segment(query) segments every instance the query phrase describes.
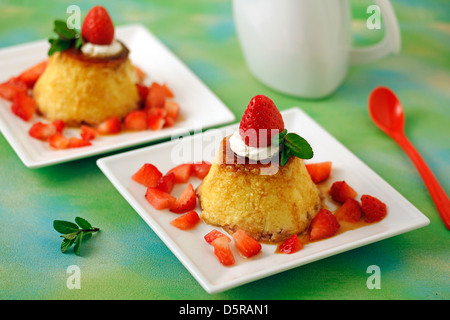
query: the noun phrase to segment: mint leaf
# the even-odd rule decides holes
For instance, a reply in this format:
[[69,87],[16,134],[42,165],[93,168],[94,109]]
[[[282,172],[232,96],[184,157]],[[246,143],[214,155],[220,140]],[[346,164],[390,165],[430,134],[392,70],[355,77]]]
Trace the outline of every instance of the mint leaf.
[[83,232],[80,232],[75,239],[75,243],[74,250],[75,254],[79,256],[80,255],[82,239],[83,239]]
[[79,233],[80,231],[72,233],[62,235],[61,237],[62,237],[68,240],[72,240],[76,238],[76,237]]
[[62,234],[67,234],[79,231],[79,227],[75,224],[71,222],[67,221],[56,220],[53,222],[53,226],[55,230]]
[[92,229],[92,227],[90,223],[86,220],[80,217],[76,217],[75,220],[75,221],[81,229]]
[[72,40],[54,39],[49,39],[51,46],[48,52],[49,57],[50,56],[54,53],[59,51],[63,51],[66,50],[72,46]]
[[74,39],[77,37],[78,33],[73,29],[69,29],[67,26],[67,25],[66,21],[60,20],[55,20],[54,23],[54,32],[56,32],[59,36],[60,38],[69,40]]
[[73,244],[74,240],[75,239],[70,240],[68,239],[64,239],[62,243],[61,244],[61,251],[62,253],[66,252],[69,247]]
[[313,151],[311,147],[307,141],[305,139],[294,133],[289,133],[285,136],[284,141],[284,143],[290,150],[293,155],[299,158],[304,159],[311,159],[313,156]]
[[289,159],[292,154],[290,149],[284,145],[282,146],[280,162],[281,166],[283,166],[287,163]]

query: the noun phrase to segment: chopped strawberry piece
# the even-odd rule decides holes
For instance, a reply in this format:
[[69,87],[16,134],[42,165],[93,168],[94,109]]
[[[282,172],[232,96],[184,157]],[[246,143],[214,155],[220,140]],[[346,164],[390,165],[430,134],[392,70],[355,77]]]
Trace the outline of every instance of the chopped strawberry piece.
[[117,117],[112,117],[107,119],[100,123],[97,127],[97,132],[100,134],[115,134],[120,132],[121,130],[121,120]]
[[145,107],[147,110],[151,110],[155,108],[164,108],[165,104],[166,97],[166,93],[164,89],[161,85],[156,82],[153,82],[150,87],[146,98]]
[[140,99],[143,104],[145,103],[148,94],[149,88],[147,86],[137,83],[136,86],[137,87]]
[[68,139],[61,134],[59,133],[57,133],[49,137],[49,143],[53,148],[60,149],[65,149],[69,148],[69,139]]
[[69,140],[68,147],[71,148],[78,148],[82,147],[91,146],[92,144],[92,143],[83,139],[80,139],[75,137],[71,137],[67,140]]
[[225,237],[219,237],[212,241],[211,244],[214,248],[214,253],[222,265],[227,266],[233,265],[235,262],[234,256],[230,248],[229,242],[229,238],[224,236]]
[[182,164],[175,167],[170,170],[169,171],[169,172],[173,172],[175,176],[175,182],[178,183],[186,183],[189,179],[191,176],[193,169],[193,165],[189,163],[185,163],[187,164]]
[[171,101],[169,100],[165,102],[165,104],[164,108],[165,108],[167,112],[167,116],[172,118],[175,119],[178,117],[180,111],[180,107],[179,104],[174,101]]
[[340,227],[340,225],[336,218],[329,210],[325,209],[320,209],[315,218],[311,221],[310,230],[310,240],[314,241],[330,237],[336,234]]
[[195,211],[191,211],[187,213],[186,213],[171,221],[170,224],[182,230],[188,230],[193,228],[197,225],[200,220],[198,213]]
[[47,66],[48,62],[47,60],[36,65],[25,71],[18,76],[18,79],[22,81],[26,84],[28,88],[33,88],[36,82],[45,70]]
[[160,178],[162,177],[162,173],[159,171],[157,167],[149,163],[145,163],[134,175],[133,173],[132,179],[137,182],[147,187],[156,187]]
[[248,258],[253,256],[260,252],[262,247],[261,248],[261,244],[254,239],[243,230],[239,229],[233,234],[233,238],[235,242],[236,247],[242,255]]
[[167,193],[155,188],[149,187],[146,192],[145,197],[146,199],[154,208],[159,210],[164,209],[171,208],[174,204],[176,202],[176,198]]
[[287,254],[291,254],[303,249],[303,246],[299,239],[297,235],[294,234],[288,239],[283,242],[279,247],[279,251]]
[[348,198],[341,207],[337,209],[335,213],[335,217],[339,220],[341,220],[354,223],[354,222],[358,222],[361,218],[362,214],[361,207],[358,201],[355,200],[351,198]]
[[114,39],[114,26],[112,21],[107,11],[104,7],[100,6],[93,6],[88,13],[85,18],[81,30],[81,34],[85,41],[88,42],[99,45],[108,45],[112,43]]
[[62,120],[58,119],[54,121],[51,123],[55,126],[56,132],[60,133],[64,130],[65,126],[65,122]]
[[328,161],[326,162],[316,163],[306,164],[306,168],[313,182],[317,184],[318,183],[325,181],[329,176],[331,172],[332,162]]
[[221,237],[226,237],[229,243],[230,241],[231,243],[231,239],[227,236],[221,232],[215,229],[214,229],[209,232],[209,233],[204,236],[204,238],[210,245],[216,238]]
[[163,128],[165,123],[166,111],[165,109],[153,109],[148,112],[148,118],[147,122],[149,129],[154,130],[159,130]]
[[162,191],[169,193],[171,193],[175,184],[175,174],[172,172],[170,172],[160,178],[157,183],[156,188]]
[[19,93],[27,94],[28,90],[28,88],[26,84],[17,78],[12,78],[8,81],[0,84],[0,97],[10,101],[13,101],[15,96]]
[[362,210],[364,214],[364,221],[371,223],[379,221],[383,219],[387,214],[387,208],[385,203],[374,197],[369,195],[363,195],[361,198],[361,204]]
[[241,137],[248,146],[257,147],[271,146],[272,136],[284,130],[284,124],[282,116],[272,100],[263,95],[258,95],[252,98],[245,111],[241,120],[239,130]]
[[174,96],[173,92],[170,90],[168,86],[164,83],[162,86],[165,92],[165,96],[168,98],[173,98]]
[[29,130],[29,135],[34,138],[41,140],[46,141],[53,135],[57,133],[57,129],[55,125],[52,123],[35,122]]
[[80,134],[82,139],[88,141],[95,139],[97,134],[97,131],[89,126],[85,125],[81,125],[81,132]]
[[193,169],[193,174],[200,179],[204,179],[209,172],[209,171],[211,167],[211,163],[210,163],[206,161],[202,161],[201,163],[195,163],[192,165]]
[[345,202],[346,199],[351,198],[355,198],[357,194],[355,190],[351,187],[344,181],[336,181],[338,182],[334,182],[330,189],[329,193],[333,200],[337,201],[337,202],[341,203]]
[[124,120],[124,127],[129,130],[137,131],[146,130],[147,128],[147,114],[145,111],[139,110],[136,110],[129,112],[126,116]]
[[29,121],[33,116],[36,110],[36,103],[34,99],[29,96],[26,93],[20,92],[15,95],[11,108],[12,112],[21,118],[26,121]]
[[175,204],[169,210],[175,213],[184,213],[195,209],[196,205],[196,195],[193,187],[192,184],[189,184],[180,196],[181,197],[177,198]]

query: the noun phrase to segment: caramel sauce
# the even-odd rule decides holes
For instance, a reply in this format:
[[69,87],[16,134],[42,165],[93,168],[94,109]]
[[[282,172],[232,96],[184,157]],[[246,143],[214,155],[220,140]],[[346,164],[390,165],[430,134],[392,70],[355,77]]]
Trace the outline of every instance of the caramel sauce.
[[100,57],[94,57],[87,55],[83,54],[82,50],[72,47],[62,52],[72,58],[81,62],[96,63],[120,63],[126,60],[129,54],[129,50],[123,43],[119,41],[122,46],[122,50],[116,54],[110,56]]

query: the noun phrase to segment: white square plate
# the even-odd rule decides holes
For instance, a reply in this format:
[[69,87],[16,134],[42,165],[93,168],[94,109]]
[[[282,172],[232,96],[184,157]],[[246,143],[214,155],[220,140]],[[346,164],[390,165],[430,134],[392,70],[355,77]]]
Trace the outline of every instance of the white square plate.
[[[167,210],[155,210],[145,199],[146,188],[133,181],[130,177],[145,163],[150,162],[159,168],[163,174],[176,165],[184,162],[204,160],[212,162],[222,138],[237,128],[237,124],[220,129],[211,129],[203,133],[121,154],[99,159],[97,163],[100,168],[116,188],[192,274],[208,293],[213,293],[227,289],[330,256],[427,225],[430,221],[401,195],[306,114],[297,107],[282,112],[286,128],[291,132],[296,132],[309,141],[315,152],[314,158],[309,162],[332,161],[333,165],[332,173],[328,181],[333,182],[345,179],[358,193],[358,198],[363,194],[369,194],[378,198],[387,204],[389,214],[382,221],[350,231],[344,232],[331,238],[305,245],[303,249],[293,254],[275,254],[276,245],[263,244],[261,253],[249,259],[241,258],[233,246],[236,264],[230,267],[223,267],[214,255],[212,247],[203,238],[213,227],[202,222],[194,230],[182,231],[170,225],[170,221],[179,216]],[[177,185],[173,192],[173,196],[178,196],[187,185]],[[200,182],[198,178],[191,178],[189,182],[196,188]],[[201,212],[197,204],[197,213]]]
[[[140,144],[167,139],[174,135],[188,134],[194,131],[233,122],[235,118],[231,111],[171,52],[152,34],[144,27],[140,25],[130,25],[116,28],[117,38],[125,43],[130,50],[130,58],[133,64],[141,68],[147,75],[146,84],[156,81],[162,83],[166,83],[175,95],[174,99],[181,106],[181,115],[175,126],[157,131],[148,130],[137,132],[127,132],[116,135],[99,137],[94,140],[92,146],[65,150],[54,150],[48,144],[30,137],[28,131],[34,122],[45,120],[36,115],[28,123],[11,113],[10,102],[0,98],[0,130],[23,162],[27,167],[34,168],[65,162]],[[47,53],[49,46],[48,41],[43,40],[0,49],[0,83],[6,81],[12,76],[16,76],[28,68],[48,58]],[[66,129],[67,136],[79,136],[77,129]]]

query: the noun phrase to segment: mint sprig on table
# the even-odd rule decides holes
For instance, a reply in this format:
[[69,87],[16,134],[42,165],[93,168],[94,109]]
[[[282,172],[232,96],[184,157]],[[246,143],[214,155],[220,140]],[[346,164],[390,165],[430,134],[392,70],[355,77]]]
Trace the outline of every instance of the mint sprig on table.
[[68,28],[67,23],[62,20],[54,20],[54,32],[59,36],[56,38],[50,38],[49,41],[51,45],[48,54],[49,56],[58,51],[63,51],[68,49],[72,47],[80,48],[83,43],[83,39],[81,35],[77,30]]
[[288,133],[286,129],[285,129],[279,133],[272,138],[272,145],[280,145],[281,151],[280,163],[282,167],[287,163],[291,155],[293,155],[301,159],[311,159],[314,155],[312,148],[308,142],[302,137],[295,133]]
[[61,245],[61,252],[65,252],[75,243],[74,250],[76,255],[80,255],[81,248],[82,242],[88,240],[92,237],[92,233],[100,230],[99,228],[95,228],[86,220],[80,217],[76,217],[75,220],[76,224],[68,221],[56,220],[53,221],[53,226],[56,231],[62,234],[61,237],[64,238]]

